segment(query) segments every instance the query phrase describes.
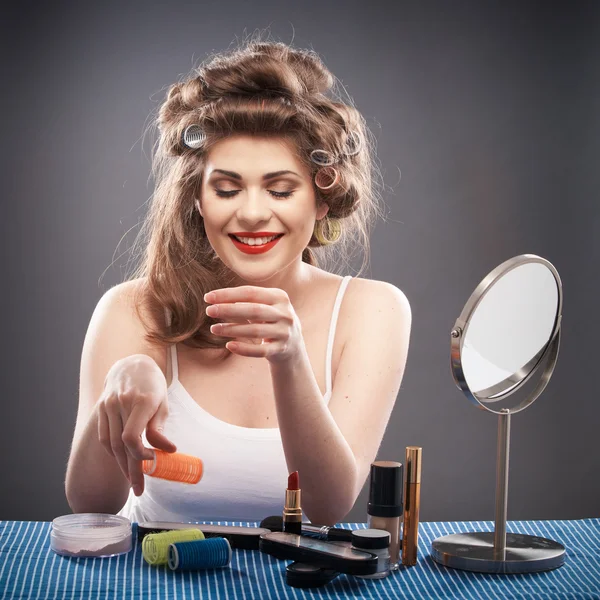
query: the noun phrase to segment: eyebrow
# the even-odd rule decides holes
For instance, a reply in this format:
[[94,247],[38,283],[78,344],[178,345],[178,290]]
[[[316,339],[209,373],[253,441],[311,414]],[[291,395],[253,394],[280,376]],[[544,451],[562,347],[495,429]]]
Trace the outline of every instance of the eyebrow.
[[[298,174],[290,170],[281,170],[275,172],[267,173],[262,176],[263,181],[269,180],[286,174],[291,174],[300,177]],[[243,179],[241,175],[235,172],[219,169],[214,169],[211,174],[215,173],[219,173],[230,177],[237,180],[241,180]]]

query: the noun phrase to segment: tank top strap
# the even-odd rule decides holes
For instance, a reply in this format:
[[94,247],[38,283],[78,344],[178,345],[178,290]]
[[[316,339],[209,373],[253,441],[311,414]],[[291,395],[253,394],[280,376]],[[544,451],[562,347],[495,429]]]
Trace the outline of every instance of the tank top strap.
[[329,333],[327,345],[326,360],[326,395],[330,396],[332,389],[332,366],[333,344],[341,303],[348,284],[352,276],[348,275],[343,278],[338,290],[334,305],[329,329]]
[[[178,379],[178,365],[176,344],[171,344],[169,348],[169,353],[170,361],[169,361],[171,372],[171,384],[175,383]],[[164,310],[167,325],[170,326],[171,324],[171,314],[166,306]]]

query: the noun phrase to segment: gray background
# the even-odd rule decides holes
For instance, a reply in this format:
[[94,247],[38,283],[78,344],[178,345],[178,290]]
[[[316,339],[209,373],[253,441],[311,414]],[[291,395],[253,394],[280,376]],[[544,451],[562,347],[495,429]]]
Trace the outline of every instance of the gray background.
[[[513,420],[509,502],[509,519],[563,519],[600,516],[599,438],[600,408],[595,381],[598,337],[598,244],[600,3],[577,3],[402,2],[289,2],[230,0],[226,3],[52,3],[51,8],[23,3],[5,9],[3,67],[1,269],[3,336],[1,359],[2,410],[0,519],[48,520],[70,511],[64,495],[64,476],[75,420],[81,347],[90,316],[103,291],[122,280],[129,236],[121,237],[142,218],[151,189],[148,144],[140,140],[149,114],[164,97],[162,90],[209,53],[225,49],[240,36],[269,26],[273,38],[316,50],[343,83],[375,133],[387,189],[388,221],[379,223],[373,234],[371,271],[362,276],[389,281],[404,290],[412,304],[414,324],[405,378],[378,458],[402,461],[406,444],[423,446],[422,521],[494,519],[496,418],[472,407],[455,387],[449,369],[449,331],[474,287],[496,264],[521,253],[535,253],[550,259],[562,276],[565,296],[562,345],[557,369],[543,397]],[[366,493],[364,489],[347,520],[366,520]]]

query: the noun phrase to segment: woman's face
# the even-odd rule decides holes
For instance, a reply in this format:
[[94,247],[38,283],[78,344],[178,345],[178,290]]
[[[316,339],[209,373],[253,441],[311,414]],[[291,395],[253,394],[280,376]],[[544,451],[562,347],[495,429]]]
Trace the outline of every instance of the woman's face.
[[283,270],[295,261],[301,261],[301,255],[311,239],[316,219],[324,218],[329,206],[324,204],[317,209],[311,173],[294,154],[292,143],[284,138],[271,138],[237,135],[218,142],[208,153],[202,184],[201,197],[197,202],[210,244],[224,264],[246,281],[264,281]]

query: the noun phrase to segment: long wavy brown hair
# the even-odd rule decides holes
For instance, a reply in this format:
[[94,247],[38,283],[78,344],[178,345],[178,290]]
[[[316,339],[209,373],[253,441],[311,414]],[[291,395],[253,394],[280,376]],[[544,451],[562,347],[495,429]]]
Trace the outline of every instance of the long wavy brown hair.
[[[340,174],[339,184],[325,191],[313,185],[318,204],[326,202],[330,209],[301,255],[303,261],[319,267],[326,263],[347,264],[357,251],[362,251],[363,261],[359,274],[368,263],[370,230],[378,215],[382,217],[379,172],[375,164],[374,141],[364,119],[349,101],[340,101],[339,84],[314,51],[295,49],[286,44],[253,38],[235,49],[212,56],[183,79],[171,86],[150,127],[158,130],[158,138],[153,147],[152,169],[155,185],[148,212],[133,246],[133,255],[137,263],[126,279],[138,279],[135,304],[150,341],[168,344],[183,342],[192,347],[224,350],[223,359],[231,354],[223,347],[228,340],[211,334],[210,325],[218,321],[205,315],[204,294],[213,289],[232,286],[235,276],[219,259],[206,237],[203,220],[194,203],[200,194],[205,158],[213,145],[225,137],[235,134],[250,134],[264,136],[284,136],[293,142],[299,158],[314,176],[319,168],[310,158],[311,151],[321,148],[342,159],[334,166]],[[200,149],[191,149],[183,143],[183,133],[189,125],[199,125],[207,136]],[[348,143],[361,141],[358,153],[348,153]]]

